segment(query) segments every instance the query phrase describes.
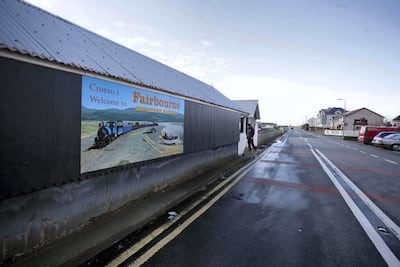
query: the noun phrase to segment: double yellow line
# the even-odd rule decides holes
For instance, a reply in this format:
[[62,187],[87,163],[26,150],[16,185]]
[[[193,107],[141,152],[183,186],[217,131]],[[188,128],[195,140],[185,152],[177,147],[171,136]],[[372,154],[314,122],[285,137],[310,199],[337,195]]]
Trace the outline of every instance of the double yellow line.
[[130,247],[108,264],[105,266],[117,266],[127,260],[131,256],[135,254],[146,245],[152,241],[152,240],[160,235],[177,221],[184,216],[226,185],[228,185],[225,188],[211,199],[203,206],[173,231],[166,236],[137,259],[131,264],[128,266],[139,266],[143,264],[172,240],[177,236],[193,222],[199,217],[221,198],[228,191],[241,180],[243,176],[247,174],[253,165],[257,163],[262,157],[262,155],[269,151],[269,149],[264,152],[256,159],[246,165],[227,178],[206,194],[181,212],[173,219],[153,231],[148,235],[137,243]]

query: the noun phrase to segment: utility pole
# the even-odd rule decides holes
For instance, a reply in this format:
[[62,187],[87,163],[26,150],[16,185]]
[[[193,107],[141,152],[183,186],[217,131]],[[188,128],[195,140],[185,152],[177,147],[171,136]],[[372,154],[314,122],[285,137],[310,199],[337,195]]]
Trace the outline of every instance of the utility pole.
[[342,134],[344,140],[345,135],[344,130],[345,132],[345,121],[346,105],[346,100],[343,98],[339,98],[336,100],[344,101],[344,106],[343,119]]

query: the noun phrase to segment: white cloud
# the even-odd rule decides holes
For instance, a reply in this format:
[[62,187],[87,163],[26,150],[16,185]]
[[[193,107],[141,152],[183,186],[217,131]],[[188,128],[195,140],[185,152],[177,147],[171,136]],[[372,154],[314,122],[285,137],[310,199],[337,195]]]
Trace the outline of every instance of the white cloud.
[[304,123],[306,117],[309,118],[316,115],[320,109],[333,106],[339,106],[342,104],[335,100],[338,98],[336,92],[330,88],[316,88],[312,86],[305,85],[298,82],[276,77],[244,75],[227,75],[222,77],[213,84],[218,90],[231,99],[235,100],[246,99],[255,99],[259,100],[259,104],[261,121],[271,122],[271,121],[283,124],[299,124]]
[[49,10],[53,8],[57,4],[57,0],[31,0],[27,1],[34,5],[37,6],[41,7],[42,9]]
[[119,43],[160,62],[187,74],[206,83],[210,84],[220,76],[225,73],[231,62],[231,59],[213,55],[211,42],[202,40],[200,41],[200,45],[189,46],[185,46],[180,43],[174,42],[167,40],[158,41],[156,40],[150,40],[142,36],[137,36],[133,38],[119,38]]
[[124,22],[120,21],[116,21],[112,24],[119,28],[123,28],[127,26],[126,25]]
[[105,29],[100,29],[96,30],[96,32],[97,34],[109,39],[113,39],[111,37],[113,36],[112,32],[109,31]]
[[219,77],[225,73],[231,62],[231,59],[213,55],[213,50],[214,43],[208,40],[201,39],[197,45],[190,46],[168,40],[162,40],[158,38],[152,38],[151,34],[142,35],[138,34],[126,35],[127,29],[123,29],[122,31],[111,31],[103,28],[99,28],[95,30],[97,34],[103,36],[142,54],[187,74],[206,83],[211,84]]
[[203,39],[202,41],[201,39],[201,45],[205,47],[210,47],[214,46],[214,43],[211,41]]
[[399,108],[392,102],[387,100],[387,96],[382,94],[379,98],[375,92],[350,89],[346,91],[342,90],[338,90],[334,87],[323,85],[318,86],[306,84],[298,81],[275,77],[248,75],[229,75],[222,75],[219,79],[214,81],[214,87],[229,98],[233,100],[254,99],[259,100],[259,104],[261,117],[261,121],[268,122],[275,122],[283,124],[301,124],[305,122],[306,118],[316,117],[319,110],[331,107],[344,107],[344,102],[336,99],[342,98],[346,100],[346,106],[347,110],[353,110],[365,107],[391,120],[396,116],[400,114]]

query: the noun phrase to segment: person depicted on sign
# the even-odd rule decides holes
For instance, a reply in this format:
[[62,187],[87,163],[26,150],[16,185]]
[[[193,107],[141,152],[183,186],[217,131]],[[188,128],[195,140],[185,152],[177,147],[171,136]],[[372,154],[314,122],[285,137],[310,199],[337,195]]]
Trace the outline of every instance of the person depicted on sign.
[[247,132],[248,148],[250,152],[252,149],[253,148],[256,152],[256,145],[255,147],[253,138],[255,133],[254,128],[250,125],[252,124],[248,124],[247,127]]

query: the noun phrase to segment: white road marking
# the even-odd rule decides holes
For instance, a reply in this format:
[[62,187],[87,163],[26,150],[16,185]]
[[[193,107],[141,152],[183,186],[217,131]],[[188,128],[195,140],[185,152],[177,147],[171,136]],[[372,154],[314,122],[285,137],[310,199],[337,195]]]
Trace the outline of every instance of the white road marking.
[[385,161],[393,164],[397,165],[397,162],[392,161],[388,159],[384,159]]
[[309,147],[311,150],[313,148],[311,144],[309,143],[307,138],[300,137],[302,138],[299,139],[303,139],[303,140]]
[[321,158],[325,160],[336,174],[355,192],[358,196],[375,214],[393,233],[400,240],[400,228],[385,214],[357,187],[353,184],[349,178],[344,174],[323,154],[316,148],[317,154],[313,149],[311,151],[327,175],[338,190],[348,206],[364,230],[379,252],[388,265],[389,266],[400,266],[400,262],[381,237],[376,231],[369,221],[347,192],[343,187],[335,176]]
[[371,156],[375,158],[379,158],[380,157],[374,154],[370,154]]
[[362,151],[359,152],[365,154],[368,152]]
[[355,151],[359,150],[357,148],[353,148],[354,152]]

